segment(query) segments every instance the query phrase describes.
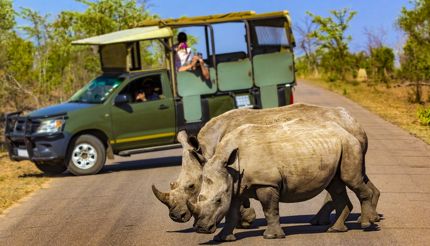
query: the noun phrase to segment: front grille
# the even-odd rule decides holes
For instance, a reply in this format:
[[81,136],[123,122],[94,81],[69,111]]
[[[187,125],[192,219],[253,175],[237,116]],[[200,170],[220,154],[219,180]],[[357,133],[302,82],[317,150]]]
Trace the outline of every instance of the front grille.
[[35,132],[40,125],[40,120],[32,120],[26,117],[21,117],[17,115],[13,115],[7,118],[6,127],[6,134],[21,135],[30,134]]
[[13,129],[14,134],[15,133],[24,133],[26,129],[25,130],[25,126],[26,120],[22,118],[18,118],[20,119],[17,119]]

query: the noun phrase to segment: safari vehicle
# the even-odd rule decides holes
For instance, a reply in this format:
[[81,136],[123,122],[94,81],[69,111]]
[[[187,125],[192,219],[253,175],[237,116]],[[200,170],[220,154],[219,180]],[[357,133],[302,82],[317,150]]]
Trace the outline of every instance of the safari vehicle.
[[[73,96],[68,102],[40,109],[23,116],[20,112],[7,114],[5,135],[10,157],[14,160],[32,160],[40,170],[50,174],[61,173],[67,169],[75,175],[95,174],[101,170],[107,158],[114,158],[114,155],[125,156],[141,153],[178,147],[175,137],[179,130],[185,129],[190,133],[197,134],[200,128],[213,117],[235,108],[268,108],[286,105],[293,103],[293,89],[295,82],[293,47],[295,46],[289,15],[286,11],[262,14],[248,11],[227,14],[185,18],[148,20],[134,28],[76,41],[73,45],[92,45],[98,47],[103,74],[90,82]],[[177,72],[175,68],[174,40],[176,30],[189,27],[198,28],[204,31],[205,62],[210,72],[210,79],[206,80],[196,71]],[[245,34],[240,38],[228,40],[233,43],[243,43],[244,51],[224,53],[217,51],[217,35],[223,31],[225,23],[239,25]],[[141,89],[157,95],[153,99],[140,102],[136,100],[135,95]]]

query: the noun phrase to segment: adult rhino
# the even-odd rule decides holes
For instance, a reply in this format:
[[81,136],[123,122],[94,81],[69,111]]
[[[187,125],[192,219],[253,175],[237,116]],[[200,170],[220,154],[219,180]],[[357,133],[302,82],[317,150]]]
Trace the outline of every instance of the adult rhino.
[[[198,140],[192,137],[188,137],[185,132],[178,133],[178,141],[183,145],[183,158],[181,171],[177,180],[171,183],[171,191],[167,193],[161,192],[153,186],[154,193],[159,200],[169,207],[169,216],[175,221],[186,222],[191,218],[191,214],[187,207],[185,201],[190,200],[195,201],[196,195],[200,191],[202,166],[205,162],[213,156],[217,145],[226,134],[245,124],[258,124],[265,125],[285,122],[296,119],[301,119],[315,124],[328,121],[332,121],[336,122],[347,131],[357,138],[363,150],[363,154],[366,154],[368,142],[366,134],[358,122],[343,108],[323,107],[319,106],[299,103],[283,107],[270,109],[257,110],[251,109],[240,109],[232,110],[212,119],[203,127],[198,135]],[[334,207],[328,194],[326,200],[322,207],[315,217],[311,221],[312,224],[330,224],[330,214]],[[249,223],[255,218],[255,212],[251,209],[243,209],[243,227],[249,227]],[[373,184],[369,181],[368,185],[372,188],[375,194],[373,204],[376,209],[379,196],[379,192]],[[245,201],[245,207],[249,207],[249,202]]]
[[[189,138],[185,131],[178,132],[177,140],[182,146],[182,166],[178,177],[175,182],[170,183],[170,187],[171,189],[169,193],[160,192],[153,184],[152,188],[153,192],[160,201],[168,207],[169,211],[169,216],[173,221],[181,223],[188,222],[192,216],[191,211],[187,208],[186,203],[188,200],[195,202],[201,186],[202,181],[203,163],[199,161],[200,158],[196,156],[195,150],[196,148],[196,139],[192,137]],[[256,217],[254,209],[250,208],[249,199],[241,205],[241,224],[237,227],[245,228],[249,228]]]
[[187,206],[193,213],[196,219],[194,226],[197,232],[204,233],[211,233],[215,232],[217,224],[226,216],[226,222],[221,232],[214,239],[218,241],[228,241],[235,240],[233,231],[237,222],[240,203],[243,199],[253,198],[261,202],[268,225],[264,233],[264,238],[283,238],[285,235],[279,223],[279,202],[291,203],[304,201],[312,198],[325,189],[331,194],[336,208],[337,220],[334,226],[345,226],[344,222],[350,212],[349,201],[347,197],[345,184],[356,194],[361,204],[362,216],[361,221],[362,227],[367,227],[376,221],[377,214],[372,205],[373,192],[365,182],[365,177],[363,167],[364,156],[362,146],[357,139],[336,123],[330,122],[315,124],[300,120],[295,120],[288,123],[264,126],[247,124],[238,128],[225,136],[218,145],[214,154],[203,169],[203,182],[197,203],[187,202]]

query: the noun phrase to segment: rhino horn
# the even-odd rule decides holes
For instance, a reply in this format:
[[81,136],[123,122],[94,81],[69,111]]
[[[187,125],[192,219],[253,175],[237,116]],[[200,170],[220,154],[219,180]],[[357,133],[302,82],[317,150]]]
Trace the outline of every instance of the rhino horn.
[[190,202],[192,201],[187,200],[186,203],[187,207],[191,212],[194,215],[198,215],[200,214],[200,210],[195,203]]
[[157,198],[159,200],[168,207],[170,208],[170,204],[169,199],[170,194],[169,193],[165,193],[158,190],[155,186],[156,185],[152,185],[152,190],[154,194]]

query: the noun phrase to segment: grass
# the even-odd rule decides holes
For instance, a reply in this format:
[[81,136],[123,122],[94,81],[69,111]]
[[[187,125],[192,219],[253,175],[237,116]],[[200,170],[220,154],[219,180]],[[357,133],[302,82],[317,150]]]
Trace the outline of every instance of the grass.
[[33,163],[26,161],[18,162],[14,162],[10,161],[6,153],[0,153],[0,214],[13,204],[30,193],[41,188],[44,183],[50,179],[43,176],[42,172],[37,169]]
[[312,84],[319,86],[347,97],[373,112],[379,115],[386,120],[391,122],[430,144],[430,126],[421,125],[416,112],[421,108],[426,107],[430,107],[430,91],[428,88],[424,88],[423,99],[428,102],[420,104],[409,102],[411,97],[411,88],[403,87],[388,87],[384,84],[380,85],[374,85],[370,86],[366,83],[350,82],[328,82],[312,79],[308,81]]

